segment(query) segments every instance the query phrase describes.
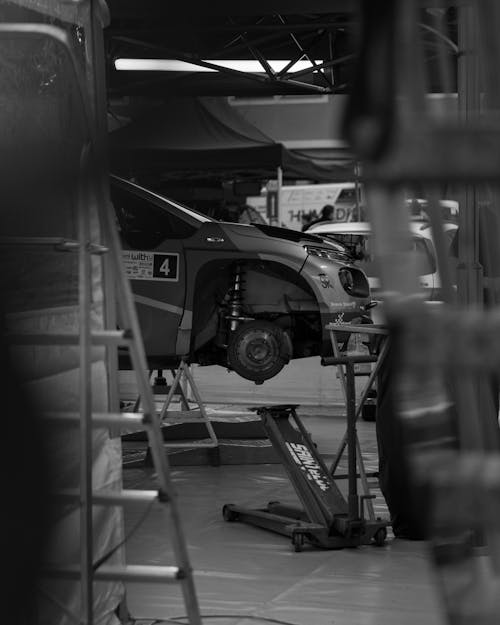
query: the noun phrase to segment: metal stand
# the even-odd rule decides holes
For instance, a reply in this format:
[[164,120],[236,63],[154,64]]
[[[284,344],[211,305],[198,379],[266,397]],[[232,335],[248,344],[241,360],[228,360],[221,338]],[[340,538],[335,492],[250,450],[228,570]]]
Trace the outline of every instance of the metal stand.
[[[355,424],[362,412],[389,349],[388,332],[386,327],[373,324],[329,324],[325,327],[329,330],[334,358],[323,358],[323,364],[327,365],[332,364],[336,365],[342,389],[346,403],[347,413],[349,415],[350,403],[355,402],[351,408],[354,412],[353,420]],[[356,390],[354,385],[349,384],[346,370],[347,366],[340,363],[341,355],[337,336],[341,333],[361,333],[380,337],[383,342],[376,347],[376,358],[360,396],[359,402],[356,402]],[[356,434],[354,439],[356,444],[360,480],[366,500],[368,515],[371,520],[376,519],[370,495],[370,488],[367,474],[364,467],[359,441]],[[347,429],[340,443],[330,469],[330,473],[334,476],[347,445],[348,433]],[[353,355],[346,355],[345,358],[352,361]],[[364,356],[358,355],[358,359]],[[374,362],[371,360],[363,362]],[[353,369],[353,376],[356,374]],[[349,417],[348,424],[349,429]]]
[[[251,509],[227,503],[222,509],[225,521],[238,521],[258,526],[290,537],[296,551],[301,551],[305,542],[321,548],[338,549],[373,543],[381,546],[385,541],[388,522],[382,519],[368,520],[364,518],[364,501],[368,496],[358,496],[356,470],[357,456],[354,402],[349,402],[347,440],[349,447],[349,474],[348,497],[344,497],[296,413],[296,405],[287,405],[264,407],[258,409],[263,425],[274,448],[279,455],[283,465],[302,504],[302,508],[271,502],[264,509]],[[354,371],[351,363],[346,363],[349,389],[354,389]]]
[[[181,360],[179,367],[169,369],[173,379],[170,387],[167,383],[166,379],[161,376],[163,370],[158,370],[158,375],[152,388],[155,394],[166,396],[159,411],[160,420],[162,427],[187,423],[202,423],[206,427],[208,438],[199,440],[172,442],[164,442],[164,448],[204,448],[215,449],[219,446],[219,442],[209,418],[203,401],[188,364],[185,360]],[[180,398],[180,410],[171,408],[175,396]],[[139,410],[141,402],[140,394],[135,403],[134,411]],[[154,373],[150,371],[150,379]],[[162,380],[159,385],[156,380]]]
[[[186,361],[182,360],[176,371],[172,369],[173,381],[160,412],[160,417],[162,428],[174,425],[189,423],[200,423],[204,425],[209,438],[163,442],[164,449],[207,449],[208,459],[212,466],[220,466],[220,455],[219,442],[190,369]],[[175,394],[180,395],[181,405],[181,410],[175,410],[169,409]],[[150,448],[146,457],[146,463],[150,455]],[[194,407],[190,407],[190,403],[195,403]],[[194,400],[189,400],[191,394]]]

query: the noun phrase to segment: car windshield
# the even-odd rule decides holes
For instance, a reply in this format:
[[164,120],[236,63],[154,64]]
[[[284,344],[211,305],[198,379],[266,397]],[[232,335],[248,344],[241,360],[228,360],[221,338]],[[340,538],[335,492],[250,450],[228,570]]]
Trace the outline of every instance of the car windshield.
[[[330,240],[342,243],[358,261],[365,273],[369,277],[379,277],[379,264],[374,257],[373,240],[371,233],[360,234],[354,233],[347,233],[337,234],[326,234]],[[431,252],[428,247],[426,240],[422,237],[415,236],[411,238],[411,250],[416,256],[417,270],[419,275],[426,275],[435,271],[435,263]]]
[[153,191],[146,189],[135,183],[121,178],[112,174],[111,179],[113,188],[120,188],[137,197],[141,197],[153,204],[162,208],[172,211],[180,217],[186,217],[190,223],[201,225],[201,224],[214,221],[212,218],[169,198],[167,198]]
[[214,221],[208,217],[128,181],[111,175],[111,196],[121,234],[128,244],[135,248],[153,249],[167,239],[184,239],[192,236],[204,223]]

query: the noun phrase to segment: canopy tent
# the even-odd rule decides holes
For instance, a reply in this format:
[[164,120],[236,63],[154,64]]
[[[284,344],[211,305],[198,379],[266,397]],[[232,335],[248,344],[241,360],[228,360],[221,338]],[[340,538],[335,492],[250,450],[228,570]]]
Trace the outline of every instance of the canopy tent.
[[111,168],[119,172],[137,175],[155,172],[164,178],[205,177],[226,177],[243,176],[275,178],[277,168],[282,167],[284,179],[304,179],[320,182],[342,182],[354,179],[354,169],[340,165],[326,166],[292,152],[266,135],[249,123],[222,98],[193,98],[187,97],[173,99],[126,126],[109,133]]

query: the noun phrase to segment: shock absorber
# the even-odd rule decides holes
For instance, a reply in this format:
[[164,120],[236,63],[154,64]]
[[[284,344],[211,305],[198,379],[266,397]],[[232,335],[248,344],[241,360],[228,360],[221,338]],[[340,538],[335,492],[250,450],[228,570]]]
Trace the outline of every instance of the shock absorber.
[[244,265],[239,263],[234,266],[233,277],[232,275],[233,281],[231,289],[229,293],[228,310],[226,318],[229,322],[228,327],[229,333],[234,332],[241,321],[247,320],[247,317],[242,316],[244,300],[245,286],[246,281]]

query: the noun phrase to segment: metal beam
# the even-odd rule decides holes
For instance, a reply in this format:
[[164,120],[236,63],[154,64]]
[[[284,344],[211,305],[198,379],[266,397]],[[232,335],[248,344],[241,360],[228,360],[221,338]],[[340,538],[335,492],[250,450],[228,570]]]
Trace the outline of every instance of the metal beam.
[[[264,70],[271,81],[276,81],[276,72],[272,68],[265,57],[247,38],[245,33],[241,33],[239,36],[249,51],[255,59],[259,61]],[[230,17],[230,21],[232,21]]]
[[[232,45],[229,44],[218,50],[210,53],[213,58],[219,58],[229,53],[233,54],[246,49],[247,45],[246,42]],[[247,39],[251,45],[255,46],[282,39],[286,33],[280,32],[275,32],[250,40]],[[243,37],[236,28],[233,32],[238,32],[238,36],[235,40]],[[240,31],[245,32],[251,29],[243,28]]]
[[[460,200],[459,223],[459,261],[457,269],[457,288],[458,302],[464,305],[483,304],[482,284],[483,271],[479,261],[479,216],[478,212],[476,187],[471,184],[466,184]],[[479,80],[479,44],[477,15],[475,6],[459,8],[459,22],[458,37],[460,52],[458,58],[458,97],[459,109],[462,121],[467,125],[478,120],[479,112],[480,85]]]
[[[136,18],[142,20],[146,17],[154,19],[164,17],[170,20],[174,19],[178,16],[241,16],[274,15],[278,13],[284,15],[329,15],[337,13],[346,14],[355,14],[359,12],[359,2],[355,0],[254,0],[250,2],[236,2],[232,0],[213,0],[209,3],[202,3],[186,0],[181,3],[174,4],[163,0],[115,0],[106,0],[112,16],[118,18]],[[470,5],[471,0],[418,0],[418,7],[423,8],[446,8]]]
[[173,20],[166,21],[164,25],[160,26],[152,20],[151,26],[140,25],[136,28],[131,28],[129,22],[125,28],[112,23],[108,31],[111,35],[133,36],[154,35],[163,36],[166,31],[177,31],[184,26],[193,32],[265,32],[270,32],[279,36],[285,33],[300,31],[313,31],[318,29],[333,30],[340,28],[345,28],[358,23],[354,15],[352,20],[344,17],[334,21],[328,20],[313,20],[306,22],[287,24],[263,24],[253,23],[232,25],[221,23],[213,23]]
[[[305,48],[301,44],[293,32],[291,32],[290,37],[297,47],[300,53],[295,60],[290,62],[282,71],[278,73],[278,76],[285,75],[288,71],[294,65],[296,61],[300,60],[304,56],[317,70],[319,64],[310,56]],[[323,71],[319,70],[317,73],[319,74],[326,84],[329,90],[333,90],[334,86]],[[324,37],[326,31],[321,30],[315,38],[309,44],[309,48]],[[284,18],[280,15],[278,17],[284,25],[285,21]]]
[[349,54],[334,60],[325,62],[317,65],[314,67],[295,72],[291,74],[294,78],[312,73],[318,70],[335,66],[355,59],[357,55],[353,54]]
[[[258,74],[244,72],[220,66],[200,59],[192,55],[170,49],[151,43],[126,37],[116,37],[115,40],[159,52],[172,58],[203,67],[215,70],[221,74],[231,75],[231,76],[262,83],[269,84],[270,80],[269,77],[262,76]],[[292,79],[281,79],[280,82],[285,83],[289,83],[314,92],[321,93],[328,93],[330,90],[319,86],[295,80],[298,76],[305,75],[312,72],[308,71],[294,72]],[[319,68],[330,65],[321,64]]]

